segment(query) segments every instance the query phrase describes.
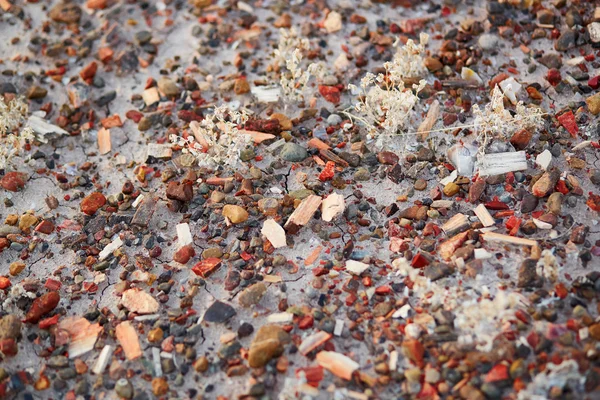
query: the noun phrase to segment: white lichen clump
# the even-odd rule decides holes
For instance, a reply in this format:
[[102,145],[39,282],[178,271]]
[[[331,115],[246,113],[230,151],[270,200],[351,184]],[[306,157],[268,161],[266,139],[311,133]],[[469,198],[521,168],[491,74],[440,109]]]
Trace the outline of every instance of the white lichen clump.
[[411,112],[418,101],[418,94],[427,83],[423,80],[409,88],[405,87],[405,80],[418,78],[425,72],[422,53],[429,37],[425,34],[421,34],[419,45],[409,39],[406,45],[402,46],[390,62],[384,63],[385,73],[376,74],[368,73],[361,79],[360,87],[349,84],[349,88],[354,95],[359,95],[359,101],[355,104],[354,109],[359,115],[347,114],[351,119],[355,119],[363,123],[368,129],[369,136],[374,137],[382,128],[385,134],[394,134],[399,132],[405,125],[410,116]]
[[192,154],[197,159],[199,166],[214,167],[221,166],[233,168],[239,166],[240,152],[252,143],[252,139],[250,135],[242,133],[237,127],[244,124],[249,118],[245,111],[235,111],[224,105],[215,108],[214,113],[208,115],[199,123],[194,121],[189,125],[194,134],[186,137],[174,135],[170,137],[171,142],[182,147],[183,152]]
[[322,63],[310,63],[303,71],[301,63],[304,57],[303,53],[309,50],[310,46],[308,39],[299,37],[297,32],[293,27],[289,30],[281,29],[278,47],[274,52],[275,62],[281,69],[280,83],[284,97],[288,100],[295,101],[304,101],[304,93],[311,76],[322,78],[325,73],[325,69]]
[[6,169],[12,158],[17,155],[26,143],[34,139],[33,130],[29,126],[24,123],[28,115],[28,104],[20,98],[16,98],[7,103],[4,97],[0,95],[0,169]]
[[491,101],[485,106],[482,111],[476,103],[472,108],[473,110],[475,130],[483,144],[484,149],[490,138],[494,138],[509,139],[516,132],[523,129],[536,129],[541,126],[543,122],[541,110],[537,107],[527,107],[520,101],[516,104],[514,115],[504,107],[504,94],[498,85],[493,88]]

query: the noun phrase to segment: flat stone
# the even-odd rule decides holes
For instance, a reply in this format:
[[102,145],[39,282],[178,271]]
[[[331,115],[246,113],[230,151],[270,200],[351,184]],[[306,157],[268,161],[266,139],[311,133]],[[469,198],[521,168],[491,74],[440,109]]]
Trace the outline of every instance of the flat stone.
[[228,218],[232,224],[237,224],[242,223],[248,220],[249,215],[247,211],[243,207],[235,205],[230,205],[228,204],[223,207],[222,215]]
[[217,323],[224,323],[236,315],[235,309],[230,305],[226,303],[217,300],[211,304],[211,305],[206,311],[203,318],[203,321]]
[[257,332],[250,346],[248,356],[248,362],[251,368],[259,368],[264,366],[272,359],[279,356],[283,353],[285,344],[289,343],[291,339],[289,334],[279,326],[275,325],[264,325]]
[[98,192],[94,192],[89,195],[83,199],[80,205],[80,208],[82,212],[88,215],[93,215],[102,207],[106,204],[106,198],[103,194]]
[[259,282],[248,287],[241,292],[238,296],[238,300],[240,305],[247,308],[258,304],[266,292],[268,287],[263,283]]
[[300,145],[292,142],[287,142],[289,143],[284,144],[280,153],[280,156],[283,160],[291,162],[300,162],[308,157],[308,153],[306,149]]

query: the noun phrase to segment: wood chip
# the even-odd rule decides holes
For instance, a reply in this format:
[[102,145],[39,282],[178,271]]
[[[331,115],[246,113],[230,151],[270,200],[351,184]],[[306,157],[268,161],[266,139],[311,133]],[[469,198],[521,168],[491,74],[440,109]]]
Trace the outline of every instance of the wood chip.
[[315,349],[319,346],[331,339],[333,335],[329,333],[323,331],[319,331],[305,338],[302,342],[298,348],[298,350],[301,354],[306,355]]
[[342,213],[345,209],[345,200],[343,196],[336,193],[332,193],[323,200],[321,208],[322,215],[322,219],[327,222],[333,221],[333,218]]
[[160,95],[157,88],[156,87],[152,87],[147,89],[142,93],[142,98],[147,106],[150,106],[160,101]]
[[518,152],[510,152],[487,154],[482,157],[482,161],[479,166],[479,176],[490,176],[504,174],[509,172],[522,171],[528,168],[527,163],[526,154],[523,150]]
[[436,99],[431,105],[429,109],[426,117],[419,126],[417,131],[418,133],[418,139],[423,142],[428,136],[433,127],[437,121],[439,117],[440,113],[440,104]]
[[149,294],[142,290],[138,289],[129,289],[125,291],[124,290],[121,301],[122,305],[132,312],[140,314],[152,314],[157,312],[159,307],[159,303]]
[[438,248],[438,253],[446,261],[450,260],[455,251],[465,242],[469,232],[463,232],[459,233],[446,241],[440,244]]
[[536,240],[521,238],[513,236],[491,232],[486,232],[481,234],[482,238],[486,241],[491,242],[498,242],[512,244],[528,246],[536,246],[537,242]]
[[122,347],[126,357],[129,360],[133,360],[138,358],[142,356],[142,350],[139,341],[138,335],[135,329],[132,324],[128,321],[124,321],[117,326],[115,331],[116,337],[118,341]]
[[118,237],[110,243],[99,253],[98,257],[100,261],[104,260],[105,259],[116,250],[121,247],[123,243],[121,239]]
[[473,211],[483,225],[485,227],[489,227],[495,225],[495,221],[487,209],[484,205],[485,204],[479,204]]
[[314,195],[310,195],[303,200],[290,216],[284,226],[288,232],[293,234],[297,232],[300,228],[308,223],[321,204],[323,199],[319,196]]
[[368,264],[353,260],[347,260],[345,265],[346,271],[358,276],[360,275],[369,268],[369,264]]
[[98,132],[98,137],[97,135],[99,153],[102,155],[109,153],[111,150],[111,141],[110,130],[105,128],[101,128]]
[[114,352],[114,347],[110,345],[105,345],[102,350],[92,370],[93,373],[97,375],[101,375],[106,368],[112,356],[113,350]]
[[147,155],[146,159],[150,157],[157,159],[172,159],[172,150],[170,144],[149,143],[147,146]]
[[457,213],[446,222],[442,226],[442,230],[448,235],[452,235],[458,232],[464,231],[469,228],[470,224],[467,216],[461,213]]
[[275,248],[279,248],[287,246],[285,230],[273,219],[269,219],[264,222],[261,230],[261,234],[265,236],[273,246]]
[[68,350],[69,354],[69,358],[76,358],[93,350],[99,334],[103,331],[103,327],[98,323],[92,324],[87,319],[80,317],[69,317],[62,320],[58,325],[58,329],[67,332],[69,336],[69,345]]
[[329,351],[322,351],[317,354],[316,359],[319,364],[324,368],[325,368],[335,375],[346,380],[352,380],[352,374],[359,368],[359,364],[348,357],[340,353]]
[[181,248],[189,244],[193,244],[193,238],[191,233],[190,228],[188,223],[181,223],[176,226],[176,231],[178,239],[178,248]]

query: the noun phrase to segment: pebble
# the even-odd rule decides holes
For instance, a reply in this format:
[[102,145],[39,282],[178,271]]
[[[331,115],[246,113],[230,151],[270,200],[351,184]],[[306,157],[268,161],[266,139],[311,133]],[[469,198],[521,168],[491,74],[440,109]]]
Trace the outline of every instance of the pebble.
[[285,345],[290,342],[291,339],[289,334],[279,326],[275,325],[265,325],[260,327],[251,342],[248,354],[248,363],[251,368],[259,368],[264,366],[272,359],[279,356],[283,353]]
[[249,215],[247,211],[243,207],[235,205],[228,205],[223,206],[222,216],[227,217],[232,224],[239,224],[244,222],[248,220]]
[[485,33],[487,34],[482,34],[478,39],[478,44],[483,50],[487,51],[491,51],[497,49],[498,44],[499,40],[498,36],[494,34],[489,34]]
[[292,142],[287,142],[289,143],[285,143],[280,153],[280,157],[284,160],[290,162],[300,162],[308,157],[308,153],[306,149],[300,145]]

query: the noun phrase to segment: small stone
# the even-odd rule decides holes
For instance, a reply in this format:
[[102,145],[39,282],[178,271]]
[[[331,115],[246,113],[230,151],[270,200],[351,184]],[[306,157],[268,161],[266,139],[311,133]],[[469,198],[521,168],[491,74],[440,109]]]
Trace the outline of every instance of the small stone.
[[370,175],[369,171],[365,168],[358,168],[355,172],[353,176],[355,181],[367,181],[370,179]]
[[149,332],[148,333],[147,337],[149,342],[154,343],[158,343],[162,341],[164,336],[164,331],[159,327],[153,329]]
[[537,261],[532,259],[525,259],[521,265],[518,271],[518,277],[517,286],[520,288],[525,288],[540,287],[542,284],[542,282],[536,271],[537,267]]
[[290,337],[288,333],[279,326],[275,325],[265,325],[260,328],[256,334],[250,346],[248,354],[248,362],[251,368],[259,368],[264,366],[272,359],[281,355],[284,350],[284,345],[290,342]]
[[195,371],[200,373],[205,372],[208,370],[209,366],[209,362],[207,357],[203,356],[201,357],[200,357],[194,362],[193,367]]
[[167,381],[164,377],[157,377],[152,380],[152,381],[151,385],[153,394],[158,397],[160,396],[164,396],[168,392],[169,388]]
[[590,38],[590,40],[594,43],[596,43],[600,42],[600,22],[593,22],[589,24],[588,23],[587,27]]
[[414,186],[415,190],[422,191],[426,189],[427,187],[427,181],[426,181],[423,179],[417,179],[415,182]]
[[577,37],[577,33],[571,30],[567,30],[561,34],[555,43],[555,50],[563,52],[575,46],[576,41]]
[[176,97],[179,93],[179,89],[176,83],[172,80],[168,78],[162,77],[164,78],[159,79],[157,83],[158,88],[160,92],[164,94],[167,97]]
[[234,88],[234,92],[238,95],[246,94],[246,93],[250,92],[250,86],[246,78],[239,78],[235,80]]
[[126,399],[130,399],[132,398],[134,393],[133,386],[127,379],[123,378],[120,378],[115,384],[115,391],[117,394],[119,396]]
[[98,192],[94,192],[89,195],[83,199],[80,205],[80,208],[82,212],[89,216],[93,215],[102,207],[106,204],[106,198],[103,194]]
[[0,340],[5,339],[11,339],[18,340],[21,335],[21,328],[22,324],[20,319],[16,315],[8,314],[1,318],[0,319]]
[[68,2],[60,3],[51,9],[48,15],[53,21],[68,24],[72,24],[77,23],[81,20],[82,10],[80,6],[74,3]]
[[596,115],[600,113],[600,93],[598,93],[586,98],[586,104],[589,111],[594,115]]
[[308,153],[306,149],[300,145],[292,142],[287,142],[289,143],[285,143],[280,153],[280,156],[283,160],[291,162],[300,162],[308,157]]
[[341,14],[335,11],[331,11],[327,16],[323,24],[323,25],[328,33],[333,33],[338,31],[342,29],[342,18]]
[[519,131],[515,133],[514,133],[510,140],[510,143],[518,150],[522,150],[526,148],[530,141],[533,135],[529,130],[523,129]]
[[537,206],[539,201],[537,197],[530,194],[525,194],[521,201],[521,213],[525,214],[528,213],[532,212]]
[[236,311],[233,307],[226,303],[217,300],[211,304],[211,305],[206,311],[204,315],[203,320],[207,322],[221,323],[225,323],[235,315],[236,315]]
[[267,290],[266,284],[260,282],[246,288],[239,294],[238,299],[240,305],[247,308],[254,306],[259,303],[259,302]]
[[9,267],[9,272],[11,276],[15,276],[22,272],[25,268],[27,266],[21,261],[16,261],[12,263],[11,263]]
[[497,35],[493,34],[485,33],[480,36],[478,40],[478,44],[483,50],[490,51],[497,49],[499,39]]
[[540,178],[537,182],[533,185],[532,190],[533,195],[539,198],[545,197],[549,195],[554,189],[559,178],[559,173],[556,171],[546,171]]
[[185,245],[176,251],[173,257],[173,261],[177,262],[181,264],[186,264],[191,258],[195,256],[195,251],[192,245]]
[[455,195],[460,191],[460,187],[455,183],[454,182],[450,182],[444,186],[443,191],[444,195],[450,197],[454,196]]
[[600,341],[600,323],[595,323],[597,324],[594,324],[589,327],[589,333],[590,337],[597,341]]
[[27,177],[24,173],[12,171],[5,174],[0,181],[0,186],[6,190],[16,192],[24,188]]
[[425,67],[431,72],[435,72],[443,69],[444,65],[443,64],[438,58],[432,57],[426,57],[423,63],[424,63]]
[[38,218],[33,215],[29,214],[23,214],[19,220],[19,229],[23,232],[28,232],[32,226],[38,223]]
[[233,224],[239,224],[244,222],[248,220],[249,215],[247,211],[243,207],[235,205],[230,205],[228,204],[223,207],[222,215],[228,218],[229,221]]
[[27,92],[26,97],[33,100],[36,99],[41,99],[45,98],[47,94],[47,90],[39,86],[31,86]]
[[555,53],[547,53],[538,59],[539,63],[543,65],[549,69],[560,69],[562,66],[562,59],[560,55]]
[[167,198],[184,202],[188,202],[192,200],[193,196],[193,187],[191,182],[185,182],[181,183],[179,182],[173,181],[168,184],[166,191]]

